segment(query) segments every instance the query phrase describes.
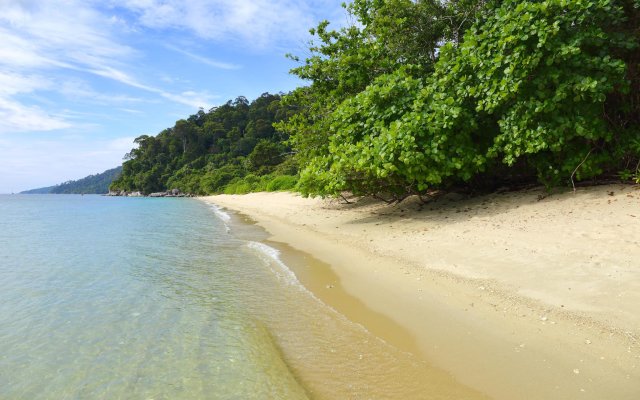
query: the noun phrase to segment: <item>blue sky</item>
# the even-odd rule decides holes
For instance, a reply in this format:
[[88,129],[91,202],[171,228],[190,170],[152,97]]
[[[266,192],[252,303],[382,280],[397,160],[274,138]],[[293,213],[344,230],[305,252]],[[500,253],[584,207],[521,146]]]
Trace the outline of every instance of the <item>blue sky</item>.
[[131,149],[133,139],[142,134],[156,134],[176,121],[197,112],[200,106],[206,110],[241,95],[252,99],[265,92],[288,91],[303,83],[287,73],[295,65],[283,55],[290,53],[304,56],[310,28],[325,18],[340,26],[346,20],[345,13],[337,0],[95,0],[0,0],[0,162],[0,193],[10,193],[84,177],[120,165],[123,154]]

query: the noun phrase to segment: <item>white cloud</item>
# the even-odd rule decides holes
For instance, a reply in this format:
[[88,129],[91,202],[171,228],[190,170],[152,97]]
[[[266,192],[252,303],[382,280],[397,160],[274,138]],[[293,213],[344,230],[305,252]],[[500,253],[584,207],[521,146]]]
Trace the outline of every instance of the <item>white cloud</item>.
[[0,23],[0,102],[0,133],[31,131],[47,131],[68,128],[73,125],[63,116],[45,112],[38,106],[24,99],[24,94],[30,94],[31,99],[37,98],[37,92],[58,90],[65,82],[55,82],[50,72],[57,69],[82,69],[89,59],[96,64],[108,63],[111,59],[131,54],[132,50],[109,39],[108,34],[99,30],[100,15],[70,2],[32,1],[6,2],[1,2]]
[[47,79],[41,76],[34,74],[23,74],[0,70],[0,95],[14,95],[20,93],[28,93],[38,89],[45,89],[51,87],[51,82]]
[[131,48],[113,40],[112,33],[108,28],[108,19],[93,9],[86,7],[84,2],[74,1],[63,1],[41,0],[37,1],[13,2],[0,17],[13,31],[22,34],[15,40],[22,43],[29,42],[29,50],[44,51],[45,54],[50,54],[67,62],[85,63],[89,60],[100,61],[120,58],[136,52]]
[[[177,93],[164,87],[169,82],[149,80],[158,73],[141,75],[140,61],[144,59],[144,54],[124,42],[121,36],[141,32],[138,28],[162,30],[174,29],[212,41],[230,41],[248,47],[266,47],[285,43],[300,43],[309,28],[317,22],[318,10],[334,15],[339,8],[338,2],[327,0],[298,1],[290,0],[114,0],[107,3],[95,0],[0,0],[0,97],[3,116],[16,113],[0,122],[0,132],[35,129],[50,130],[68,127],[71,123],[61,116],[45,115],[33,101],[40,91],[53,91],[68,97],[75,90],[76,94],[85,99],[93,97],[95,102],[104,102],[132,99],[139,96],[127,96],[117,93],[105,94],[90,87],[75,87],[65,81],[71,73],[78,72],[101,77],[182,105],[209,108],[218,97],[202,89]],[[229,70],[241,68],[240,66],[207,57],[186,49],[167,45],[170,49],[211,67]],[[27,116],[36,113],[41,115],[29,122]],[[30,102],[19,95],[32,94]],[[15,125],[26,122],[24,128]],[[124,9],[129,13],[118,15]]]
[[320,0],[307,1],[285,0],[192,0],[188,1],[178,0],[113,0],[110,4],[133,11],[138,17],[140,24],[148,28],[161,29],[177,29],[192,32],[198,36],[206,39],[234,41],[248,47],[264,47],[288,43],[297,43],[306,36],[308,30],[319,20],[318,14],[334,16],[340,18],[341,10],[340,1]]
[[149,86],[143,84],[139,82],[134,78],[122,71],[112,67],[106,66],[101,66],[95,69],[88,69],[84,71],[116,81],[129,86],[147,91],[155,91],[155,89]]
[[11,101],[5,98],[0,97],[0,134],[30,131],[48,131],[61,129],[70,127],[72,125],[62,117],[49,114],[40,108],[35,106],[26,106],[20,103]]
[[57,90],[66,97],[76,99],[81,99],[85,102],[89,101],[98,104],[117,104],[128,103],[133,104],[149,102],[141,97],[137,97],[123,94],[114,94],[103,92],[99,92],[93,89],[86,81],[78,79],[70,79],[61,83]]
[[3,55],[2,64],[20,68],[30,67],[34,68],[78,68],[90,66],[110,65],[116,60],[131,56],[136,53],[133,49],[114,40],[106,18],[99,13],[85,6],[82,2],[41,0],[12,2],[3,7],[0,17],[1,31],[3,39],[0,43],[0,55]]
[[12,96],[26,93],[30,93],[36,90],[46,88],[51,86],[51,82],[41,76],[35,75],[27,75],[10,72],[0,71],[0,134],[29,131],[47,131],[61,129],[71,126],[63,117],[51,115],[37,106],[27,106],[17,101],[13,100]]
[[119,108],[119,110],[120,110],[127,113],[132,114],[144,114],[143,112],[139,110],[123,108]]
[[134,143],[135,137],[122,137],[107,141],[102,148],[102,152],[105,154],[112,154],[114,153],[123,155],[131,150],[133,148],[138,146]]
[[206,92],[185,91],[179,94],[174,94],[166,92],[158,92],[163,97],[178,103],[191,107],[195,109],[200,108],[209,109],[213,104],[214,99],[220,98],[218,96],[212,95]]
[[[11,66],[17,68],[51,67],[55,66],[62,67],[69,67],[68,63],[56,60],[50,59],[44,56],[45,51],[41,49],[32,41],[27,38],[20,37],[15,32],[15,30],[0,28],[0,35],[3,39],[0,42],[0,59],[3,65]],[[0,21],[2,21],[1,12],[0,14]]]
[[[140,90],[153,94],[176,103],[196,108],[210,106],[215,96],[204,91],[198,95],[174,93],[152,84],[143,83],[127,70],[136,70],[136,62],[142,55],[129,46],[120,43],[116,29],[121,29],[126,22],[122,18],[106,15],[91,7],[90,3],[77,0],[64,1],[41,0],[37,1],[0,1],[0,89],[0,113],[5,119],[0,122],[0,132],[59,129],[71,126],[70,122],[58,117],[44,115],[36,105],[17,99],[16,95],[41,91],[55,91],[66,96],[72,93],[87,98],[93,96],[95,101],[130,100],[136,97],[121,95],[108,95],[98,92],[87,85],[79,87],[73,80],[52,82],[42,78],[43,75],[60,76],[59,71],[75,71],[95,75]],[[217,68],[234,68],[232,64],[218,63]],[[217,61],[202,58],[200,61],[216,65]],[[27,116],[35,113],[41,115],[31,121]]]
[[171,50],[187,56],[188,57],[202,63],[216,68],[230,70],[240,69],[242,67],[236,64],[226,63],[222,62],[198,55],[179,48],[174,46],[167,45],[166,47]]
[[101,69],[90,70],[91,73],[101,76],[106,77],[132,87],[156,94],[171,101],[195,108],[204,107],[202,108],[207,108],[212,105],[213,99],[219,97],[206,92],[202,92],[186,91],[179,94],[172,93],[161,89],[143,84],[139,82],[134,78],[123,72],[109,67],[105,67]]

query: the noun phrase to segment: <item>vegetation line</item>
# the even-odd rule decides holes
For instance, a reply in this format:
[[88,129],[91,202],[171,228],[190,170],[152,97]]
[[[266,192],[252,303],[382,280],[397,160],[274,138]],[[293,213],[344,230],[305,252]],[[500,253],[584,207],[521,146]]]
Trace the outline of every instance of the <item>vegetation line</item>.
[[265,94],[251,103],[242,97],[206,112],[201,111],[155,137],[141,136],[123,166],[123,175],[112,184],[113,189],[150,192],[176,188],[188,193],[241,193],[257,190],[295,189],[306,195],[338,196],[345,191],[397,201],[409,196],[454,188],[493,188],[537,182],[550,186],[612,178],[640,182],[639,171],[627,168],[640,162],[640,0],[415,0],[355,0],[344,6],[355,23],[335,31],[326,20],[310,31],[315,35],[306,58],[288,56],[300,64],[290,72],[309,83],[285,95]]

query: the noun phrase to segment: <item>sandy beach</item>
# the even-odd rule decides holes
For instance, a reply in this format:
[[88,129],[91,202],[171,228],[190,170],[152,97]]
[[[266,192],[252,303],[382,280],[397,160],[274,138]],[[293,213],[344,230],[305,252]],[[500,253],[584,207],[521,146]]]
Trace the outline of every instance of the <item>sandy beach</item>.
[[[395,206],[368,199],[354,199],[351,205],[338,200],[308,199],[289,193],[264,193],[212,196],[202,199],[251,219],[269,233],[269,243],[283,250],[285,259],[303,284],[324,302],[400,350],[411,352],[453,375],[461,383],[495,399],[640,399],[640,186],[608,185],[548,195],[543,189],[501,193],[469,198],[454,193],[424,204],[413,197]],[[308,254],[314,262],[294,256],[287,260],[287,247]]]

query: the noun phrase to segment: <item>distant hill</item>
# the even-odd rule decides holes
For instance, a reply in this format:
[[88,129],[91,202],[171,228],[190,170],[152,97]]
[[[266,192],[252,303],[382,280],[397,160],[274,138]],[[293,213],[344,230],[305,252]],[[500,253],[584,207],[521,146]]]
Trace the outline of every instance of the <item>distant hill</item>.
[[20,192],[22,194],[48,194],[57,186],[48,186],[50,187],[46,187],[34,189],[26,191]]
[[91,175],[81,179],[68,181],[54,186],[39,188],[21,192],[23,194],[108,194],[109,186],[113,180],[120,176],[123,167],[119,166],[99,174]]

